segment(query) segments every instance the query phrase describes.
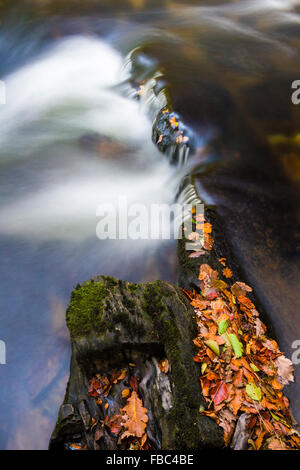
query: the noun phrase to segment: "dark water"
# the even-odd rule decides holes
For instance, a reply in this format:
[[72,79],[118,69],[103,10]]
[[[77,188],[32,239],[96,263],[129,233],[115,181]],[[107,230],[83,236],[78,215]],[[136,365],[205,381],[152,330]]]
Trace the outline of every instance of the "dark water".
[[[195,177],[200,195],[217,205],[224,218],[224,229],[239,258],[245,278],[254,288],[262,308],[267,311],[282,349],[291,357],[293,341],[300,339],[299,300],[297,289],[299,276],[298,213],[299,181],[299,141],[300,107],[291,103],[291,82],[299,78],[300,4],[294,1],[197,2],[161,2],[140,0],[103,2],[68,2],[20,2],[17,7],[3,9],[0,37],[0,77],[7,82],[7,104],[0,109],[0,193],[1,321],[0,336],[7,344],[7,364],[0,367],[1,380],[0,403],[0,448],[45,448],[63,397],[68,371],[69,356],[68,335],[64,325],[65,309],[71,289],[78,283],[96,274],[110,274],[126,280],[176,279],[176,256],[174,243],[112,241],[100,243],[95,234],[97,203],[125,194],[133,201],[167,202],[173,199],[178,173],[157,151],[151,141],[151,118],[130,97],[130,87],[118,84],[124,80],[123,58],[138,46],[147,59],[146,67],[161,71],[175,109],[196,134],[198,147],[193,159]],[[98,149],[82,144],[82,137],[98,131],[109,144]],[[299,386],[297,382],[289,388],[294,413],[299,417]],[[210,174],[200,174],[204,162],[213,162]],[[295,371],[299,381],[299,368],[296,364]]]

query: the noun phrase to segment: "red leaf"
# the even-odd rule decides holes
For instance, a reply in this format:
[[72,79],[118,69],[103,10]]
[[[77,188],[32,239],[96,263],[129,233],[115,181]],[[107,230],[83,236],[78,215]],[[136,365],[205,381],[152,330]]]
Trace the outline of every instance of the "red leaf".
[[216,392],[213,397],[212,396],[215,405],[217,405],[223,402],[228,396],[228,391],[225,382],[221,382]]
[[138,390],[138,381],[136,376],[131,376],[130,379],[130,385],[133,390],[137,392]]

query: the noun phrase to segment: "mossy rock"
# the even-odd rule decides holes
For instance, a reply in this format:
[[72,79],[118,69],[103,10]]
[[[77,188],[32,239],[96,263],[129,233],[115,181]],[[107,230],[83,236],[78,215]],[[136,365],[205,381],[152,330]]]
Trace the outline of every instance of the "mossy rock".
[[[192,340],[197,335],[196,324],[193,318],[193,309],[180,289],[164,281],[157,281],[144,284],[134,284],[108,277],[101,276],[92,279],[74,289],[67,312],[67,324],[71,334],[72,352],[70,377],[63,405],[60,409],[57,424],[50,441],[50,448],[57,449],[74,440],[83,439],[89,449],[95,448],[93,433],[89,426],[92,419],[99,420],[103,419],[102,412],[96,404],[95,399],[87,395],[90,378],[97,373],[105,374],[112,370],[127,367],[132,362],[136,364],[136,371],[140,378],[140,387],[139,392],[148,411],[149,421],[147,427],[147,432],[153,448],[170,449],[191,449],[219,447],[223,446],[223,439],[220,430],[214,421],[200,414],[199,409],[203,403],[199,378],[199,369],[193,361],[195,351]],[[162,374],[157,366],[158,360],[168,358],[171,369],[168,374]],[[118,449],[111,440],[103,438],[100,449]],[[113,396],[117,397],[117,392],[112,392]]]

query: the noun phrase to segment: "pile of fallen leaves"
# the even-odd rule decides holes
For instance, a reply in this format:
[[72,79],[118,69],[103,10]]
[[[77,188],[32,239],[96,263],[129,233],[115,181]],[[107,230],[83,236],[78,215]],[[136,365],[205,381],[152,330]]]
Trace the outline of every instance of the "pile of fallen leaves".
[[[128,369],[116,370],[111,373],[106,375],[96,374],[96,376],[92,377],[89,383],[88,396],[95,398],[97,404],[105,415],[104,419],[96,421],[93,417],[91,423],[91,431],[93,432],[95,441],[98,445],[106,432],[117,439],[117,445],[123,449],[136,450],[149,450],[151,447],[147,439],[147,434],[146,430],[148,419],[147,410],[143,405],[142,399],[139,396],[139,377],[132,372],[136,364],[130,363]],[[108,397],[110,396],[113,386],[119,383],[120,386],[120,396],[110,397],[111,399],[124,402],[124,407],[119,409],[118,413],[111,415]],[[163,359],[157,364],[163,373],[167,374],[169,370],[169,363],[167,359]],[[87,445],[74,443],[69,446],[70,449],[78,449],[85,450]]]
[[[96,403],[103,408],[106,415],[104,419],[98,422],[94,421],[92,425],[94,432],[94,440],[98,443],[104,435],[105,429],[109,431],[113,436],[118,437],[118,446],[125,440],[130,450],[148,450],[146,427],[148,422],[147,409],[143,407],[143,403],[138,394],[138,378],[132,374],[127,382],[128,371],[124,369],[122,370],[113,372],[110,377],[98,374],[90,380],[90,386],[88,392],[89,396],[96,398]],[[125,406],[121,408],[119,413],[109,416],[109,402],[106,400],[109,395],[113,385],[124,380],[129,384],[129,388],[123,388],[120,399],[124,400]]]
[[[199,350],[193,360],[200,364],[202,392],[207,403],[207,409],[200,411],[215,420],[224,430],[224,438],[226,447],[230,444],[237,423],[242,414],[245,418],[248,448],[257,450],[262,449],[279,450],[300,448],[300,436],[293,427],[295,424],[289,410],[289,402],[282,390],[284,385],[293,380],[293,369],[291,361],[285,357],[274,340],[267,338],[266,327],[259,318],[259,314],[248,295],[253,289],[242,282],[236,282],[229,287],[227,279],[232,276],[231,270],[226,267],[226,259],[222,257],[219,261],[223,276],[226,280],[219,279],[219,272],[206,264],[201,265],[199,275],[201,293],[185,291],[194,309],[198,328],[198,336],[193,342]],[[206,225],[209,232],[210,226]]]

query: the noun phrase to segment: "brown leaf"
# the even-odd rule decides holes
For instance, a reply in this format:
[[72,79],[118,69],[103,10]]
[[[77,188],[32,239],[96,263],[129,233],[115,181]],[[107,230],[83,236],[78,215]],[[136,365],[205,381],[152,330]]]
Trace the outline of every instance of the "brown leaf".
[[115,384],[119,381],[123,380],[126,376],[127,375],[127,371],[126,369],[122,369],[124,370],[114,372],[111,377],[111,381],[114,385]]
[[129,382],[132,389],[137,392],[138,390],[138,381],[136,376],[131,376]]
[[233,399],[233,400],[230,401],[229,406],[234,414],[236,416],[244,400],[244,398],[243,391],[240,389],[236,389],[235,395]]
[[219,425],[223,428],[224,432],[224,436],[225,446],[228,446],[235,427],[236,416],[229,410],[228,409],[224,409],[220,411]]
[[281,441],[279,439],[275,438],[268,444],[268,449],[273,450],[288,450],[287,446]]
[[248,292],[252,292],[252,288],[244,283],[238,281],[233,284],[231,288],[231,291],[236,297],[243,296]]
[[106,424],[112,433],[117,435],[121,431],[122,427],[123,416],[118,414],[117,414],[113,416],[106,422]]
[[148,422],[147,409],[143,407],[142,399],[140,399],[135,391],[133,391],[130,398],[128,398],[126,406],[121,410],[124,415],[125,420],[124,425],[128,432],[138,437],[142,437],[145,431],[146,427],[146,423]]
[[294,369],[291,360],[282,355],[275,360],[275,366],[277,367],[278,377],[278,381],[283,385],[285,385],[289,383],[294,381],[293,371]]

